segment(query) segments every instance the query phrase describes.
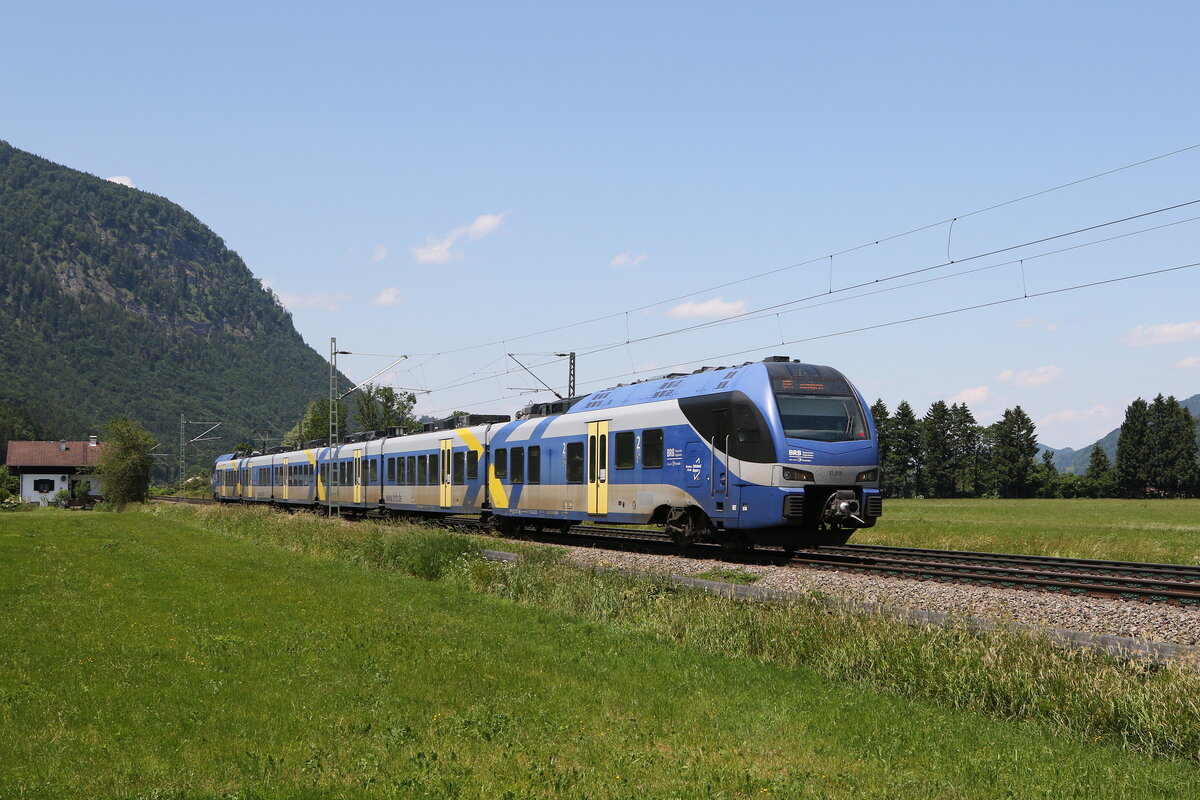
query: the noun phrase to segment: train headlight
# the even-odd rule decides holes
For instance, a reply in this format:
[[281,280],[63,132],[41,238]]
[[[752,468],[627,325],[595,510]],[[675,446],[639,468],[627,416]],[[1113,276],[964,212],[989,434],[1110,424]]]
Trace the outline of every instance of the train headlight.
[[867,470],[868,471],[860,472],[856,477],[856,482],[867,482],[876,481],[879,476],[879,472],[878,468]]
[[815,480],[813,474],[808,471],[784,467],[782,471],[783,480],[800,482],[803,481],[812,482]]

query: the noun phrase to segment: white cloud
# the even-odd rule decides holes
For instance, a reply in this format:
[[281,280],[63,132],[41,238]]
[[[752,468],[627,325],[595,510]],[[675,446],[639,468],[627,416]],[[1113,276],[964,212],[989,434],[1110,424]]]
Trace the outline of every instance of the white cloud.
[[609,267],[619,268],[635,266],[646,260],[649,256],[644,252],[633,256],[629,251],[617,255],[609,263]]
[[701,303],[687,301],[667,311],[667,316],[678,318],[717,318],[730,316],[744,311],[747,301],[743,300],[733,301],[726,301],[719,296]]
[[1016,327],[1021,328],[1041,328],[1049,332],[1055,332],[1059,331],[1061,327],[1059,323],[1046,321],[1036,317],[1031,317],[1020,320],[1015,323]]
[[386,246],[382,244],[378,244],[373,250],[371,261],[375,263],[385,260],[388,256],[388,251]]
[[394,306],[400,304],[403,300],[403,296],[400,290],[395,287],[387,287],[372,301],[375,306]]
[[136,188],[136,187],[129,176],[110,176],[106,180],[131,188]]
[[1037,386],[1049,384],[1056,380],[1062,373],[1062,368],[1050,365],[1020,372],[1016,372],[1012,370],[1007,370],[999,374],[998,379],[1007,383],[1011,383],[1018,386]]
[[444,263],[450,260],[463,257],[462,251],[454,252],[451,249],[457,242],[465,237],[468,241],[473,241],[492,233],[500,227],[509,211],[498,214],[486,214],[478,217],[470,223],[453,229],[443,237],[427,236],[425,245],[414,246],[410,249],[415,259],[420,263]]
[[1173,365],[1175,368],[1184,369],[1191,369],[1200,368],[1200,355],[1183,359]]
[[989,387],[985,385],[977,387],[965,389],[951,398],[951,404],[960,403],[970,405],[970,404],[983,402],[989,398],[991,393]]
[[1181,323],[1167,323],[1149,326],[1140,325],[1124,334],[1121,338],[1122,342],[1133,347],[1183,342],[1200,338],[1200,320]]

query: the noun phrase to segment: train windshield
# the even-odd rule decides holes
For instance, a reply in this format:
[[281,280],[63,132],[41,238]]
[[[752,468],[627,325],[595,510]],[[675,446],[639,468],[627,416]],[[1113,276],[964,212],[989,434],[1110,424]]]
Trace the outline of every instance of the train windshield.
[[849,396],[812,395],[777,393],[776,397],[783,427],[788,438],[827,442],[863,440],[868,439],[868,430],[864,416],[856,398]]

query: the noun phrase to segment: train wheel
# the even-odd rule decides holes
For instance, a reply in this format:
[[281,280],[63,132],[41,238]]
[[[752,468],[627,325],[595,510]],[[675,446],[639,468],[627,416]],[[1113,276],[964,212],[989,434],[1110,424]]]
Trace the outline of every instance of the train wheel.
[[670,510],[665,527],[665,531],[680,548],[685,550],[707,533],[710,527],[704,513],[697,508],[691,507],[677,507]]

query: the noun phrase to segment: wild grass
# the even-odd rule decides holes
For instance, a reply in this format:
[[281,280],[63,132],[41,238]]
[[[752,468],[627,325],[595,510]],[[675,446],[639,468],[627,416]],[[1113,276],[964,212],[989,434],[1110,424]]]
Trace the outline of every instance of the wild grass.
[[979,500],[888,500],[884,501],[885,515],[875,527],[857,532],[850,542],[862,544],[887,544],[930,548],[1025,553],[1050,556],[1188,564],[1200,564],[1200,500]]
[[549,609],[726,657],[751,659],[788,668],[808,668],[830,680],[860,684],[902,696],[925,698],[941,705],[1005,719],[1034,720],[1060,735],[1106,742],[1149,755],[1200,759],[1200,670],[1183,663],[1160,669],[1083,650],[1061,649],[1042,638],[1005,630],[981,632],[962,624],[941,628],[916,627],[900,621],[831,608],[822,598],[801,598],[789,605],[758,605],[727,600],[699,592],[678,590],[662,578],[635,579],[610,572],[585,570],[564,561],[561,550],[534,548],[520,563],[505,564],[474,558],[481,548],[472,538],[436,530],[339,523],[311,517],[272,514],[257,508],[201,511],[208,524],[232,534],[312,553],[328,553],[360,564],[396,568],[429,578],[444,576],[472,590],[528,606]]
[[479,542],[456,534],[250,510],[167,508],[120,514],[43,511],[0,520],[0,797],[342,797],[587,798],[1196,797],[1200,789],[1195,737],[1195,675],[1182,669],[1153,671],[1085,654],[1065,653],[1022,638],[996,640],[964,630],[931,631],[848,615],[805,600],[786,608],[745,605],[646,581],[575,569],[549,548],[527,548],[529,558],[507,567],[478,557]]

